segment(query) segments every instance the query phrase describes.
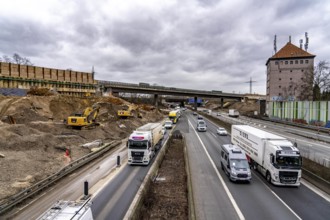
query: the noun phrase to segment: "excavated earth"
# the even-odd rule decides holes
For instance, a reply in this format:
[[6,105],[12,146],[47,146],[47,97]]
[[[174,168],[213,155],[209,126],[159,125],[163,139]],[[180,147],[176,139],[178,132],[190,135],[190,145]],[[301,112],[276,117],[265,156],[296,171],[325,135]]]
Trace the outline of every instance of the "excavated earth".
[[[164,118],[164,115],[150,106],[142,105],[140,111],[142,118],[121,119],[117,117],[117,112],[126,101],[114,97],[80,98],[56,95],[52,96],[36,96],[16,97],[0,96],[0,195],[0,202],[52,174],[68,164],[69,160],[65,153],[65,149],[70,149],[72,161],[90,153],[90,149],[82,147],[83,144],[89,143],[95,140],[101,140],[105,143],[114,140],[121,140],[127,137],[132,130],[146,123],[158,121]],[[65,120],[68,116],[81,111],[96,103],[100,106],[100,110],[97,120],[101,125],[94,128],[80,130],[69,128],[65,125]]]

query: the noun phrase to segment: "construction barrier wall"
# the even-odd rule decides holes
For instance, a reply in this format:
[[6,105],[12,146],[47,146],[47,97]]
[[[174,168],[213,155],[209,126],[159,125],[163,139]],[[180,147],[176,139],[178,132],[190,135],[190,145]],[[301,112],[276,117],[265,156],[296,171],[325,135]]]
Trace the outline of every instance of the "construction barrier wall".
[[33,66],[15,64],[11,63],[0,62],[0,88],[12,88],[29,89],[32,87],[46,88],[53,89],[62,94],[74,95],[75,96],[80,96],[88,94],[90,95],[95,94],[97,81],[93,79],[95,78],[93,73],[81,72],[69,70],[64,70]]
[[286,102],[268,102],[268,116],[271,118],[294,121],[295,120],[304,120],[308,124],[312,124],[319,123],[324,126],[330,119],[330,101],[288,101]]

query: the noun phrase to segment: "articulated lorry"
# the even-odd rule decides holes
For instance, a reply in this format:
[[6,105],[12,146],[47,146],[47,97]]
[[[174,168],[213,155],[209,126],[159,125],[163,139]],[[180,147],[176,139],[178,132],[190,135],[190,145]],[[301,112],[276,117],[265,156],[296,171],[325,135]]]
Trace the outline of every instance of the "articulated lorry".
[[128,164],[135,164],[148,165],[153,157],[154,157],[155,153],[159,148],[160,140],[163,139],[162,124],[160,123],[149,123],[145,125],[138,128],[130,135],[127,143],[128,149]]
[[231,142],[244,150],[252,167],[257,170],[265,176],[267,181],[275,185],[300,186],[302,159],[299,150],[288,140],[280,136],[246,125],[232,125]]
[[235,109],[229,109],[229,114],[228,112],[229,117],[239,117],[239,112]]
[[77,220],[93,220],[93,217],[91,208],[92,202],[91,204],[90,198],[89,200],[76,202],[77,201],[58,201],[50,208],[37,218],[37,220],[66,220],[70,219]]
[[176,124],[179,119],[180,115],[180,110],[173,110],[175,111],[170,111],[169,114],[169,119],[174,123],[172,124]]

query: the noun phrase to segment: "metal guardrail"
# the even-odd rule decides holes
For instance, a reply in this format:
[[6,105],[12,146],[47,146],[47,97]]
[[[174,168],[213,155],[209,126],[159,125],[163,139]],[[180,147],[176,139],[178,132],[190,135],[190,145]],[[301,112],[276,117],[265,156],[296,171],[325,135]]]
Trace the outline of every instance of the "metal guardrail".
[[302,168],[302,177],[322,190],[327,193],[330,194],[330,182],[329,182],[322,178],[309,171],[306,169]]
[[50,176],[45,179],[38,182],[32,186],[10,197],[0,204],[0,214],[4,213],[9,209],[34,195],[40,191],[48,187],[53,183],[57,181],[80,167],[102,155],[109,150],[121,143],[120,141],[113,141],[107,144],[106,144],[100,149],[94,152],[88,154],[74,161],[68,165],[63,168],[59,171],[51,176]]
[[288,121],[277,119],[273,119],[265,117],[258,118],[256,117],[258,119],[262,119],[262,120],[274,122],[289,125],[304,128],[309,129],[326,133],[330,134],[330,128],[321,127],[317,126],[301,124]]

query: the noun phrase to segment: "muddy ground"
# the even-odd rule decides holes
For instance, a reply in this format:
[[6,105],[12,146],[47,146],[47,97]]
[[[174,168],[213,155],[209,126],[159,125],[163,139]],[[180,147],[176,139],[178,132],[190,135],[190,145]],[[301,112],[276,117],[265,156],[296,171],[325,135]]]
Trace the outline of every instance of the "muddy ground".
[[140,219],[188,219],[188,200],[187,177],[185,168],[184,151],[184,143],[182,139],[171,139],[169,142],[169,147],[160,166],[157,177],[151,184],[144,199],[143,206],[140,210]]
[[[16,97],[0,96],[0,195],[0,202],[12,195],[30,186],[44,178],[56,172],[69,163],[69,158],[65,156],[65,151],[62,149],[68,148],[71,152],[71,159],[75,160],[89,153],[90,149],[82,147],[82,145],[96,140],[101,140],[105,143],[114,140],[121,140],[127,137],[132,130],[146,123],[158,121],[166,116],[155,109],[151,106],[142,106],[140,111],[142,118],[121,119],[117,117],[117,111],[125,101],[114,97],[80,98],[56,95],[54,96],[36,96]],[[90,106],[96,103],[101,107],[97,121],[101,125],[94,128],[86,130],[80,130],[67,128],[64,121],[68,116],[81,111]]]

